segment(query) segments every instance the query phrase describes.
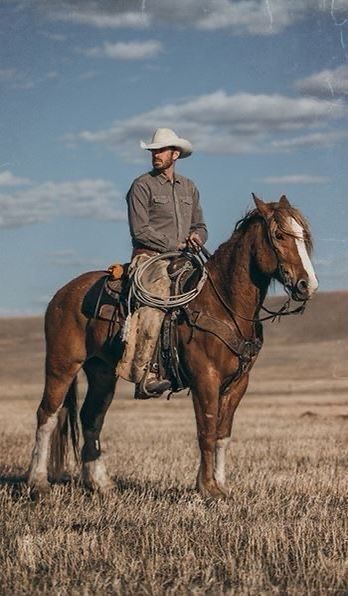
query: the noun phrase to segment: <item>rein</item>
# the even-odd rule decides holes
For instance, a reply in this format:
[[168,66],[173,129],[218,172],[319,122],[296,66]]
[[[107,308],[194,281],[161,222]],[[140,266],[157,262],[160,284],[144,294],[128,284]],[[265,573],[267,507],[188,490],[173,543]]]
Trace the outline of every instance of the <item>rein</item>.
[[[228,305],[216,286],[208,269],[207,271],[207,277],[211,284],[220,302],[233,318],[234,321],[236,316],[237,317],[243,320],[254,323],[270,320],[273,322],[278,319],[278,322],[282,316],[287,316],[295,314],[303,314],[308,300],[303,300],[301,305],[291,310],[290,311],[291,298],[289,297],[284,304],[280,307],[278,311],[273,311],[262,305],[259,307],[269,315],[259,318],[248,318],[236,312]],[[201,252],[207,260],[212,256],[210,252],[202,245]],[[278,255],[272,240],[268,233],[270,243],[278,260]],[[268,230],[267,222],[264,219],[265,222]],[[285,284],[284,286],[287,292]],[[238,328],[236,320],[235,322]]]
[[208,270],[208,278],[220,302],[233,318],[237,317],[243,320],[254,323],[266,321],[271,319],[273,323],[277,319],[279,320],[282,316],[286,316],[294,314],[303,314],[306,306],[307,301],[305,299],[301,305],[297,307],[292,310],[289,310],[291,300],[290,298],[280,307],[278,311],[273,311],[262,305],[261,304],[261,309],[268,313],[268,315],[260,318],[249,318],[242,315],[233,310],[226,302],[223,297],[220,293],[215,284]]

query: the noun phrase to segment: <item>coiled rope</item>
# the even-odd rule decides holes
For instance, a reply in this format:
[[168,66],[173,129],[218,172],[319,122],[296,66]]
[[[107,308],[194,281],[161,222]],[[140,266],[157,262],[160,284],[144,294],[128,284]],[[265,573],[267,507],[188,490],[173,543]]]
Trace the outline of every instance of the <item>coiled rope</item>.
[[[128,299],[129,308],[133,297],[139,302],[144,305],[165,310],[177,308],[185,305],[191,301],[199,294],[202,289],[207,277],[207,273],[201,253],[194,253],[190,251],[175,251],[165,253],[151,257],[146,261],[135,269],[131,279],[131,286]],[[193,262],[200,271],[201,276],[196,287],[184,293],[170,296],[166,298],[160,297],[147,289],[144,285],[142,279],[146,271],[158,261],[170,259],[176,257],[184,257],[189,261]]]

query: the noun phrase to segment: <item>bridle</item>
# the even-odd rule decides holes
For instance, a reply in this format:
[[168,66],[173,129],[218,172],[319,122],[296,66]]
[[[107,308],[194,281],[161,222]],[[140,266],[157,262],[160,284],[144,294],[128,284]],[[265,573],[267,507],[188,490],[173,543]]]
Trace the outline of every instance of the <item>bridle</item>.
[[[293,309],[290,309],[291,300],[290,291],[290,285],[288,281],[288,276],[284,269],[279,256],[279,252],[274,243],[269,227],[267,219],[260,215],[266,227],[268,240],[277,260],[277,272],[285,291],[288,295],[288,299],[284,303],[276,312],[262,305],[260,308],[267,313],[267,316],[255,318],[249,318],[244,316],[237,312],[229,306],[219,291],[208,269],[207,273],[208,273],[207,277],[216,295],[221,303],[232,317],[238,327],[235,317],[254,323],[262,322],[268,320],[279,321],[281,317],[298,314],[303,314],[307,304],[307,300],[303,300],[301,305]],[[202,245],[201,252],[207,260],[212,256],[210,252]]]

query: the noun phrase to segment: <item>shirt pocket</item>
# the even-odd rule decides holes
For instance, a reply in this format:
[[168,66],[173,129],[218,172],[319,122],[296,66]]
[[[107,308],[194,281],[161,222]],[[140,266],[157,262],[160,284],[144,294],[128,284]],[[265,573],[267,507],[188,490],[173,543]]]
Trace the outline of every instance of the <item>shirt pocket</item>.
[[168,203],[169,197],[166,195],[153,195],[153,199],[152,197],[153,203],[154,205],[160,207],[165,204]]
[[193,199],[192,196],[188,195],[184,195],[182,198],[182,208],[184,212],[185,216],[191,216],[192,212]]

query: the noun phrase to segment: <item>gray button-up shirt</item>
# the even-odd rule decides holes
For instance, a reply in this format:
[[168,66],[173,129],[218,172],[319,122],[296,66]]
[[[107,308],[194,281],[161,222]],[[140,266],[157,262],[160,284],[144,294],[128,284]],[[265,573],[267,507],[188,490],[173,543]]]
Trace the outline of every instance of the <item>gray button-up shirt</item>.
[[193,182],[186,177],[176,174],[173,183],[169,180],[165,174],[154,170],[141,176],[134,181],[127,195],[129,224],[134,248],[145,247],[160,252],[175,250],[180,243],[184,243],[189,234],[194,230],[198,233],[203,243],[207,240],[207,232],[199,200],[199,193]]

